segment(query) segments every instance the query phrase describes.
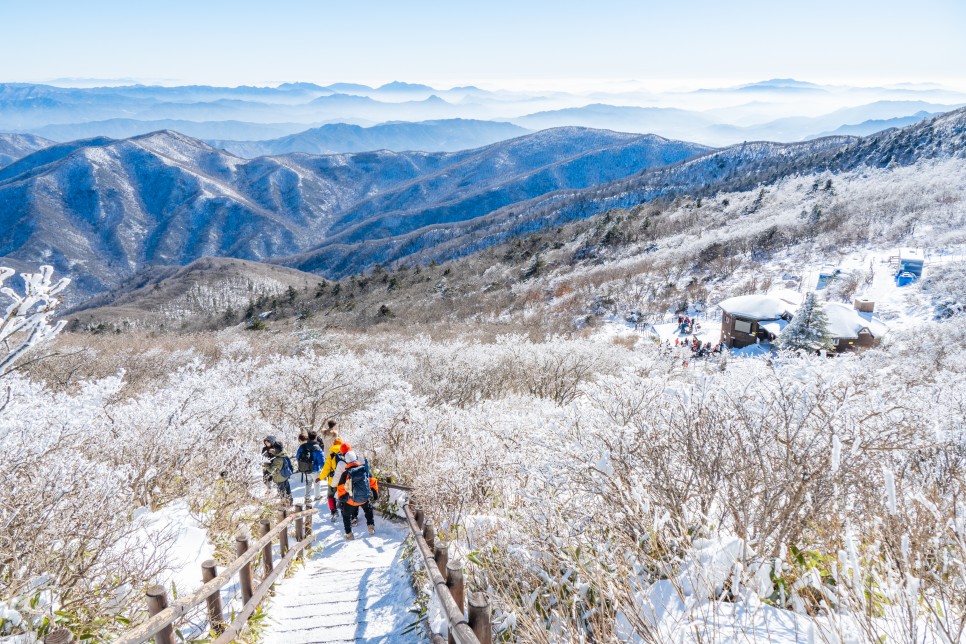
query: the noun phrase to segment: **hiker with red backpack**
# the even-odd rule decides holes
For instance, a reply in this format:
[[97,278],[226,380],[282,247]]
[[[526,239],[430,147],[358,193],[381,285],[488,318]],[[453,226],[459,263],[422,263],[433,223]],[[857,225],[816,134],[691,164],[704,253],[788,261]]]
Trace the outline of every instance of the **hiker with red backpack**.
[[344,454],[345,463],[340,464],[340,472],[337,479],[337,493],[341,508],[346,540],[353,540],[352,523],[353,515],[357,516],[360,507],[364,514],[370,535],[375,533],[374,518],[372,502],[378,499],[378,482],[372,474],[367,461],[359,461],[354,450],[348,449]]

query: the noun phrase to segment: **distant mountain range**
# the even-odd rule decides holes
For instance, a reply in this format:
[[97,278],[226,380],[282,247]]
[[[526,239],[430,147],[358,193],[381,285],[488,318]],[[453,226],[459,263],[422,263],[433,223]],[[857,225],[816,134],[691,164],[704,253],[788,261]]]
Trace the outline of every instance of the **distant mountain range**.
[[256,141],[208,140],[210,144],[242,157],[249,158],[298,152],[313,154],[326,154],[380,150],[405,151],[457,151],[479,147],[527,134],[530,130],[508,123],[459,119],[417,122],[394,122],[368,127],[346,124],[330,124],[272,140]]
[[[277,139],[329,124],[345,123],[358,126],[461,119],[469,129],[482,121],[512,123],[528,130],[575,126],[657,135],[718,146],[753,140],[799,141],[852,124],[867,132],[876,122],[913,117],[920,112],[940,113],[966,104],[966,93],[935,87],[841,87],[820,85],[791,79],[776,79],[732,87],[659,93],[642,90],[583,94],[534,90],[520,91],[488,90],[470,86],[444,89],[395,81],[378,87],[339,82],[326,86],[309,83],[285,83],[276,87],[147,86],[139,85],[75,88],[19,83],[0,84],[0,131],[31,133],[62,142],[98,136],[124,138],[169,128],[205,140],[248,142]],[[337,136],[321,147],[313,144],[301,151],[347,151],[360,149],[365,137],[349,133],[344,144]],[[454,149],[455,141],[433,146],[434,137],[412,141],[433,152]],[[494,140],[466,134],[467,146]]]
[[[651,167],[679,162],[707,151],[706,147],[654,137],[567,127],[524,136],[482,148],[453,153],[381,152],[319,156],[293,154],[247,161],[180,134],[166,131],[118,141],[104,137],[51,146],[0,169],[0,260],[18,265],[47,262],[75,278],[73,296],[80,298],[111,289],[147,265],[184,265],[206,255],[261,260],[300,254],[322,245],[353,245],[400,235],[428,226],[472,219],[514,203],[562,189],[573,190],[606,183]],[[320,269],[330,275],[345,274],[349,266],[331,266]]]

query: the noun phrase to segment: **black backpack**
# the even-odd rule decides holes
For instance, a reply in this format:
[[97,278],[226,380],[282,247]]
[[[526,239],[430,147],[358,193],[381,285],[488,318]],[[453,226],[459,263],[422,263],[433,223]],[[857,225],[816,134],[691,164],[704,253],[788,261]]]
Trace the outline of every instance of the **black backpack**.
[[371,497],[371,492],[368,473],[366,466],[360,464],[347,469],[347,478],[351,483],[351,499],[353,503],[360,505],[369,501]]
[[319,447],[317,443],[313,442],[306,443],[299,449],[297,463],[299,473],[310,473],[314,471],[315,461],[313,454],[314,451],[319,451]]

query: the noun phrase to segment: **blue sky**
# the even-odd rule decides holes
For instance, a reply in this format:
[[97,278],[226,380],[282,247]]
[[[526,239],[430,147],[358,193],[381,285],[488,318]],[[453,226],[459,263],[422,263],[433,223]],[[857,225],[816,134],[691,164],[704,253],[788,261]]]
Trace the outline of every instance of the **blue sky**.
[[80,1],[0,0],[0,81],[42,81],[61,78],[135,79],[162,83],[267,84],[288,81],[384,83],[394,79],[446,85],[475,83],[485,86],[598,87],[611,81],[632,79],[656,83],[716,85],[778,77],[841,83],[939,82],[966,86],[966,2],[960,0],[877,1],[687,0],[658,2],[617,0],[534,2],[525,0],[370,2],[206,0],[153,2],[102,0]]

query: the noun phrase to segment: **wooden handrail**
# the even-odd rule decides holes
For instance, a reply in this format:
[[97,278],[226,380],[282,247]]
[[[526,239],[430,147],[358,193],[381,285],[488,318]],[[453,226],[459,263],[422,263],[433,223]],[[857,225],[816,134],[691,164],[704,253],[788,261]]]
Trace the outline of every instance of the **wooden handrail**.
[[[242,555],[238,557],[217,576],[190,595],[180,598],[145,622],[115,640],[115,644],[140,644],[160,632],[199,604],[207,602],[209,596],[220,591],[243,567],[257,557],[271,541],[297,519],[301,521],[304,517],[311,517],[315,512],[314,507],[306,510],[289,515],[255,543]],[[314,539],[314,535],[309,535],[289,550],[285,557],[271,575],[264,580],[243,609],[242,614],[250,607],[249,616],[279,573],[287,567],[295,555]],[[237,624],[233,623],[229,630],[234,629]]]
[[[414,537],[420,560],[430,579],[434,592],[439,599],[447,619],[448,626],[449,640],[458,644],[481,644],[480,640],[475,633],[461,607],[454,598],[446,579],[442,574],[434,553],[433,547],[429,545],[424,535],[433,533],[429,522],[421,526],[409,504],[405,503],[403,508],[409,527]],[[491,628],[487,623],[486,628]]]
[[291,548],[286,555],[258,587],[250,601],[243,608],[232,623],[212,644],[229,644],[239,635],[246,625],[249,618],[264,598],[277,578],[290,564],[296,557],[300,551],[314,540],[314,534],[310,534]]

